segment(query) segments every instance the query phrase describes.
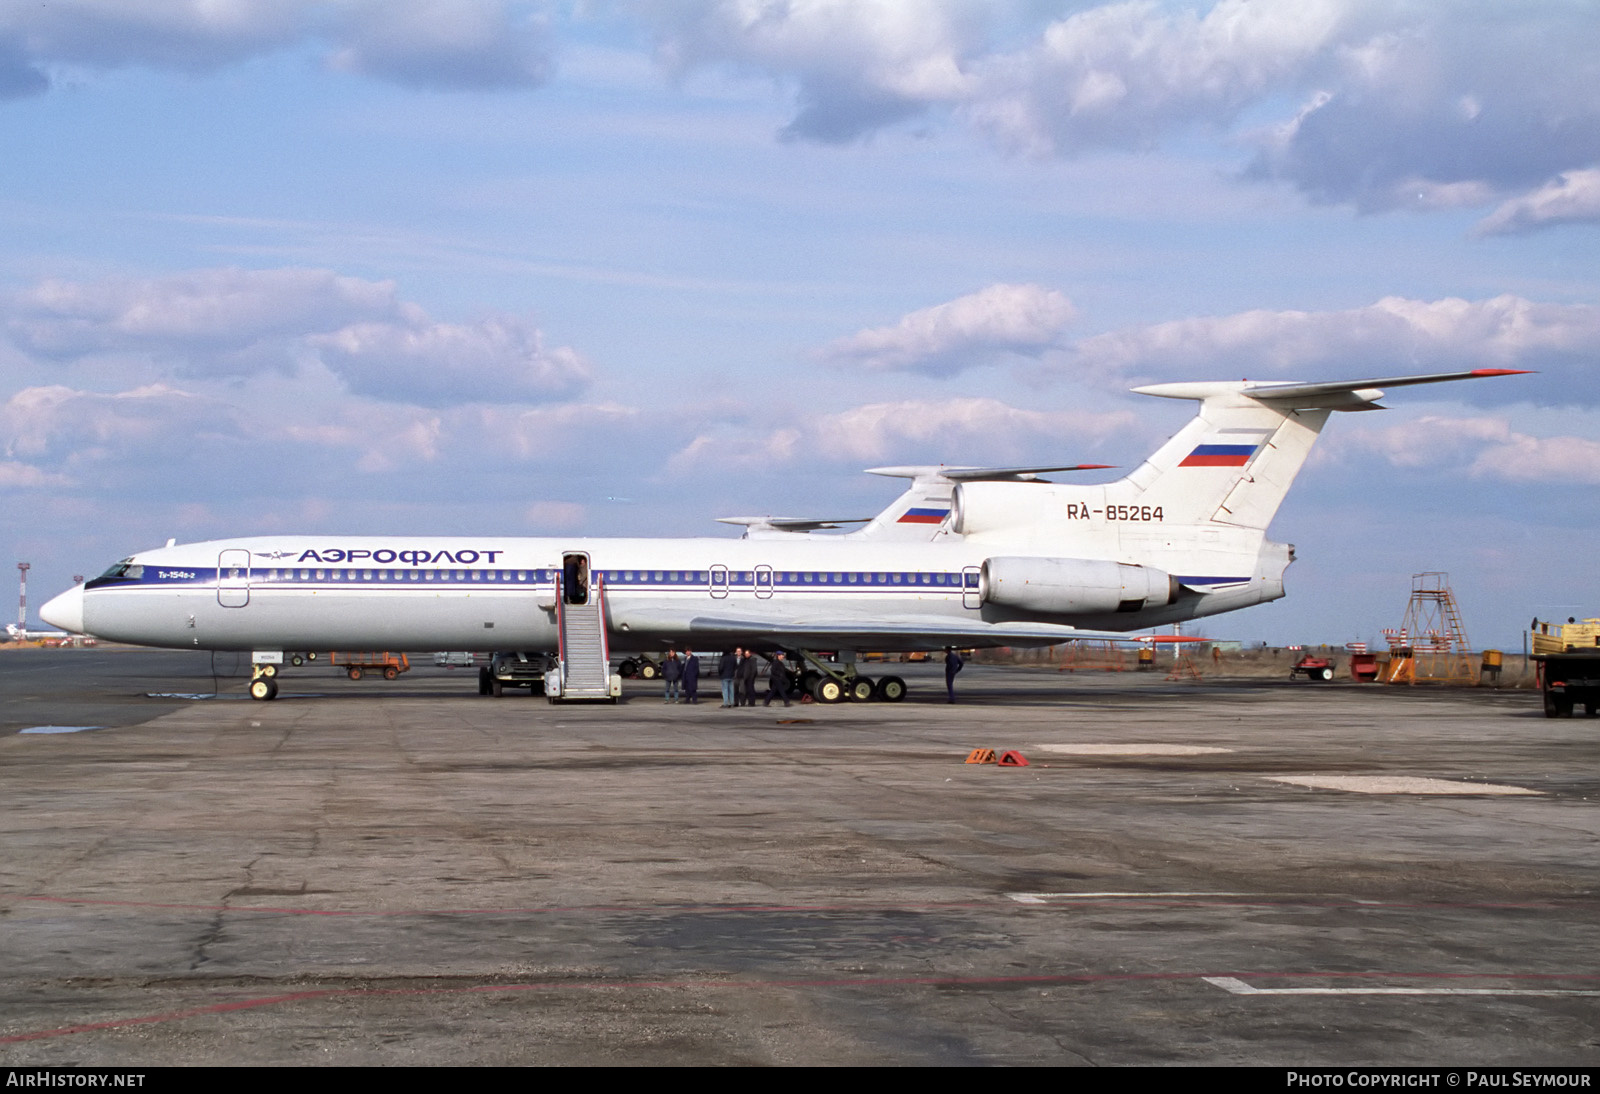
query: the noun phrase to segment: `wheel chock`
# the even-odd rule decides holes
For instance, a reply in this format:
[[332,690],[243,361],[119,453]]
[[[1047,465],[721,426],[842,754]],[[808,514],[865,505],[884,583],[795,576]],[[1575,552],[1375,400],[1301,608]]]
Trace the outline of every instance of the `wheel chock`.
[[1006,750],[996,761],[999,767],[1022,767],[1029,766],[1029,761],[1019,752],[1015,750]]
[[964,762],[968,764],[993,764],[997,762],[995,750],[980,748],[971,751]]

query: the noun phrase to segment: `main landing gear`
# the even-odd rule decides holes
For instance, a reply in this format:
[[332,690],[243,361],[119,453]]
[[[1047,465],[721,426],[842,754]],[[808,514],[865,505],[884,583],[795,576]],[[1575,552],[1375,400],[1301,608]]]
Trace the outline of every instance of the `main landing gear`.
[[796,662],[803,662],[809,666],[799,671],[797,682],[801,693],[810,695],[818,703],[857,702],[901,702],[906,695],[906,683],[899,676],[884,676],[875,681],[858,673],[853,663],[835,667],[820,660],[812,651],[797,648],[794,652]]

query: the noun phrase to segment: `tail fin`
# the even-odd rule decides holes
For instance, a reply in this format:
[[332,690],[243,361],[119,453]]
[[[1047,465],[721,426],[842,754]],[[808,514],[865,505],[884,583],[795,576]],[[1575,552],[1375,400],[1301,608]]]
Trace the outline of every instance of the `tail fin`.
[[1261,530],[1267,527],[1330,414],[1327,409],[1291,409],[1243,395],[1243,383],[1161,385],[1137,390],[1147,394],[1201,400],[1198,415],[1126,478],[1106,487],[1107,504],[1127,503],[1162,510],[1162,521],[1172,524],[1218,523]]
[[1106,502],[1161,509],[1166,523],[1193,524],[1212,523],[1265,531],[1332,411],[1379,410],[1380,388],[1512,374],[1522,370],[1481,369],[1468,372],[1366,380],[1311,383],[1206,382],[1159,384],[1133,389],[1142,394],[1200,401],[1198,416],[1127,477],[1106,487]]

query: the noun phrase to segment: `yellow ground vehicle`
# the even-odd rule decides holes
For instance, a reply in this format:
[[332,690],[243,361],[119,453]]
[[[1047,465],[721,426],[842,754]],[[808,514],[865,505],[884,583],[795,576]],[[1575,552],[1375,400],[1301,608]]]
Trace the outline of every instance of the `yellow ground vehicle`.
[[1532,621],[1532,656],[1538,667],[1538,680],[1546,717],[1571,716],[1576,706],[1583,705],[1586,715],[1593,716],[1600,712],[1600,619],[1593,618],[1564,624]]

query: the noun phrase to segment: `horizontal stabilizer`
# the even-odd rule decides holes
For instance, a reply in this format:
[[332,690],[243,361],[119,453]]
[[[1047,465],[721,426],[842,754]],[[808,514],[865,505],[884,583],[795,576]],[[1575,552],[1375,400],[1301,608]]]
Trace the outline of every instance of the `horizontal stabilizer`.
[[1160,397],[1199,400],[1230,396],[1242,397],[1281,406],[1285,409],[1361,410],[1382,409],[1376,405],[1387,388],[1510,375],[1528,374],[1529,370],[1495,369],[1477,369],[1457,372],[1325,382],[1265,381],[1196,381],[1154,384],[1131,389],[1136,393]]
[[1343,381],[1303,383],[1291,382],[1264,382],[1245,386],[1244,393],[1255,399],[1299,399],[1332,395],[1363,393],[1367,390],[1509,375],[1528,374],[1531,370],[1491,369],[1478,369],[1469,371]]

